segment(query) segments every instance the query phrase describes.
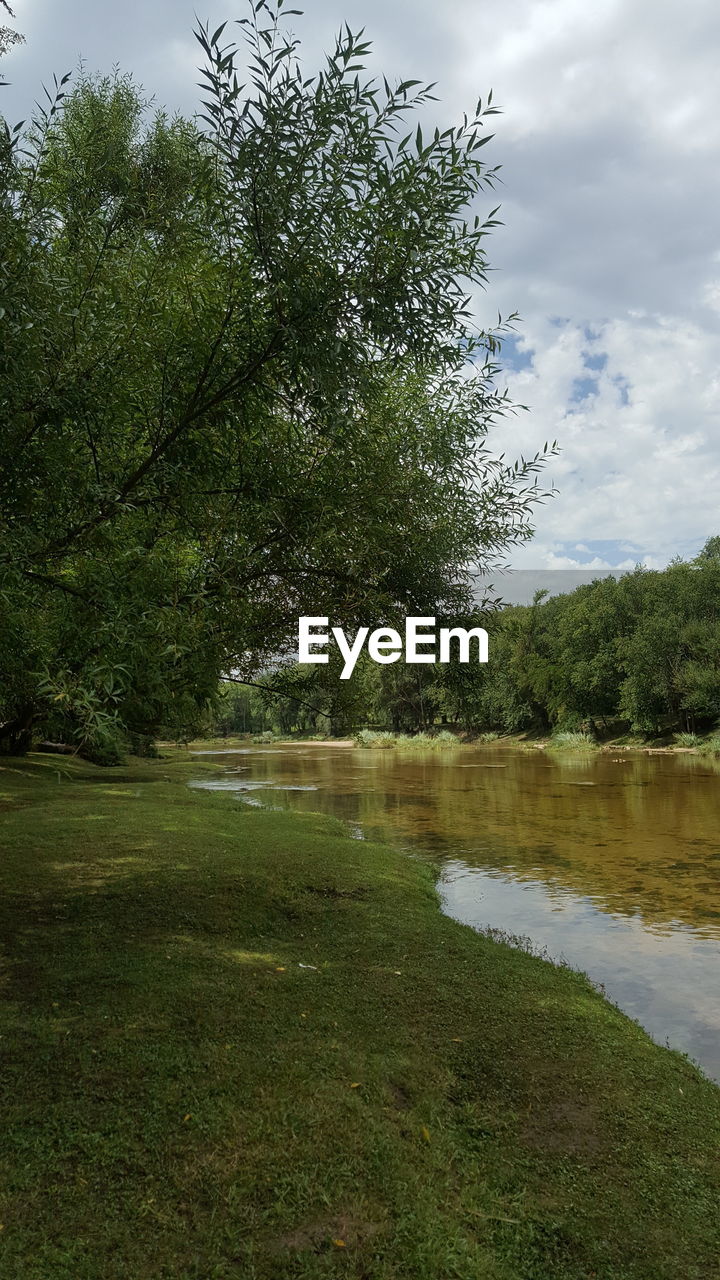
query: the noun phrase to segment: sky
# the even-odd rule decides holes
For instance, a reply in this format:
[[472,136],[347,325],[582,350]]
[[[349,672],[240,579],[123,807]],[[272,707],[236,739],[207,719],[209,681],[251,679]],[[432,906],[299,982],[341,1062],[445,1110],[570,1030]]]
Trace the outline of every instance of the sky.
[[[534,454],[546,440],[557,439],[561,449],[541,477],[558,495],[537,510],[534,541],[510,553],[510,562],[522,569],[628,568],[639,562],[659,568],[675,555],[692,556],[720,527],[720,161],[720,5],[705,0],[504,0],[502,7],[469,0],[307,0],[303,15],[289,20],[302,42],[308,73],[316,68],[342,22],[364,29],[374,45],[369,70],[392,81],[410,77],[437,82],[436,122],[445,129],[491,90],[503,114],[495,118],[485,160],[502,166],[498,195],[503,223],[487,244],[492,273],[478,308],[481,323],[518,311],[522,321],[503,354],[510,396],[530,410],[507,421],[492,440],[506,455]],[[159,104],[190,114],[197,108],[200,52],[191,35],[196,15],[213,26],[245,15],[245,0],[131,0],[112,6],[92,0],[14,0],[17,27],[27,40],[4,60],[0,107],[11,124],[29,114],[43,84],[84,62],[88,70],[129,70]]]

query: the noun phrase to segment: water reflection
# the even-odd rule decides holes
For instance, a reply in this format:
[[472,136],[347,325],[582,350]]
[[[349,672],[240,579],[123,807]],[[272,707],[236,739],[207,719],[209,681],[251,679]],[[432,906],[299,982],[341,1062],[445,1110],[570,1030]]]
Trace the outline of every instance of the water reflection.
[[[442,861],[440,888],[446,911],[475,927],[493,927],[529,936],[535,944],[583,969],[660,1041],[682,1048],[720,1079],[720,892],[720,775],[711,762],[695,756],[610,754],[559,756],[487,746],[419,757],[394,751],[370,752],[324,745],[242,752],[243,777],[219,778],[228,789],[258,790],[274,805],[325,811],[344,818],[359,832],[425,851]],[[218,767],[232,765],[226,754]]]

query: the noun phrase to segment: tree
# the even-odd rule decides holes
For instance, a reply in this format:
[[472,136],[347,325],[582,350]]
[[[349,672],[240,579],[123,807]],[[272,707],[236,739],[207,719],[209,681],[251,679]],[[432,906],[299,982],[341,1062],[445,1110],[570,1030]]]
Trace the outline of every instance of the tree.
[[[297,42],[285,34],[278,7],[261,2],[241,25],[249,47],[250,87],[238,82],[238,49],[222,44],[224,28],[197,31],[206,58],[204,115],[197,125],[159,115],[149,125],[142,96],[129,79],[84,80],[65,98],[65,77],[51,106],[37,117],[23,148],[11,145],[4,162],[0,225],[5,341],[0,355],[1,475],[0,584],[14,641],[0,678],[5,724],[25,723],[53,708],[77,740],[92,741],[125,729],[149,733],[210,698],[223,672],[249,676],[293,643],[299,613],[328,612],[343,623],[467,606],[470,566],[489,562],[511,542],[528,536],[539,456],[512,466],[490,450],[487,432],[513,406],[496,385],[503,323],[490,332],[472,332],[468,290],[486,283],[485,238],[497,220],[468,213],[475,198],[492,187],[496,172],[483,162],[489,101],[458,126],[424,138],[420,127],[400,137],[406,117],[432,97],[413,80],[392,88],[359,77],[368,46],[346,28],[320,74],[308,78],[299,66]],[[25,664],[17,655],[37,630]]]
[[[20,43],[24,43],[24,37],[17,31],[4,25],[0,25],[0,57],[3,57],[11,48]],[[7,0],[0,0],[0,4],[11,18],[14,18],[14,13]],[[0,79],[0,86],[6,83]]]
[[557,659],[557,674],[554,681],[556,698],[556,719],[568,728],[578,727],[598,720],[604,723],[617,715],[623,671],[619,655],[620,638],[635,624],[635,613],[628,607],[629,601],[612,576],[582,586],[556,600],[556,624],[553,637]]
[[720,560],[720,536],[716,535],[708,538],[696,559],[696,563],[702,564],[707,561],[716,560]]

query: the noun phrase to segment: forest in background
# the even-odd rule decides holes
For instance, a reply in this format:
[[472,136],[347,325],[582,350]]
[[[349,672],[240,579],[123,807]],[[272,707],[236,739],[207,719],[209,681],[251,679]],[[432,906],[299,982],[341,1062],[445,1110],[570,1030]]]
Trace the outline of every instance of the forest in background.
[[674,562],[663,572],[643,569],[583,585],[569,593],[548,598],[539,592],[531,605],[500,608],[472,616],[473,625],[482,624],[489,632],[489,663],[408,665],[402,662],[380,667],[363,654],[350,680],[341,683],[334,667],[297,667],[265,677],[266,689],[248,689],[226,684],[208,730],[227,734],[269,732],[348,732],[361,726],[409,734],[450,725],[470,733],[581,731],[602,737],[612,732],[631,731],[653,736],[672,731],[698,733],[713,730],[720,720],[720,537],[712,537],[695,560]]

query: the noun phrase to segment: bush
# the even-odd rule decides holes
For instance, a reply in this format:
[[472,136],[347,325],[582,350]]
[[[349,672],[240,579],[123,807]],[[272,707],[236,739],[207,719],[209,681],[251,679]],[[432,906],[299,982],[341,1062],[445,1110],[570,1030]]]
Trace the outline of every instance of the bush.
[[137,756],[150,759],[159,759],[159,753],[153,737],[147,734],[135,732],[131,732],[128,736],[129,748],[131,754]]
[[119,734],[105,733],[101,735],[99,734],[91,741],[86,741],[79,746],[78,753],[81,757],[98,766],[109,767],[121,765],[126,762],[127,741]]
[[585,751],[598,749],[598,745],[594,738],[589,734],[582,732],[563,731],[553,735],[548,745],[549,749],[565,751],[581,750]]
[[396,735],[389,732],[380,732],[364,729],[353,735],[356,746],[369,749],[386,749],[395,747],[396,743]]
[[354,736],[354,740],[357,746],[374,749],[383,749],[396,748],[404,750],[437,750],[461,746],[460,741],[456,735],[447,730],[442,730],[435,734],[422,731],[415,735],[401,734],[395,734],[388,731],[375,731],[364,729],[357,732]]

